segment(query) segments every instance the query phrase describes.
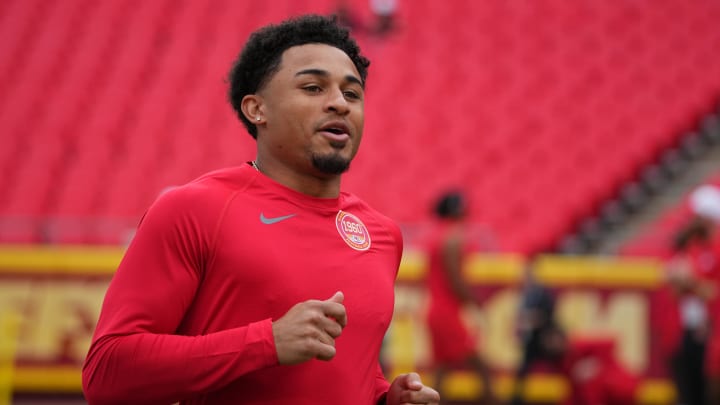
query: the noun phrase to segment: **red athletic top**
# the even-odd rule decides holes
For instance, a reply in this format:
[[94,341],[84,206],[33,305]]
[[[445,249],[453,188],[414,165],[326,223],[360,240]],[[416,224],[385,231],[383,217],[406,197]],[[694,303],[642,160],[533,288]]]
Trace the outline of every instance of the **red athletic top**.
[[[183,404],[375,404],[389,388],[377,362],[382,340],[391,319],[394,302],[393,287],[402,252],[402,238],[398,226],[351,194],[343,193],[336,199],[313,198],[287,188],[247,166],[216,171],[160,196],[144,217],[108,289],[92,343],[83,370],[83,387],[90,404],[167,404],[179,401]],[[313,360],[294,366],[279,366],[270,324],[297,303],[311,299],[325,300],[338,291],[344,291],[348,322],[336,344],[337,356],[330,361]]]
[[456,224],[441,220],[437,225],[432,238],[428,242],[426,249],[429,256],[427,287],[430,295],[427,321],[430,334],[433,354],[433,359],[437,365],[456,365],[464,362],[471,356],[475,356],[477,335],[467,328],[461,317],[461,311],[463,304],[453,290],[444,257],[447,241],[454,234],[462,238],[461,252],[463,256],[462,261],[471,253],[478,250],[476,244],[471,243],[466,232]]

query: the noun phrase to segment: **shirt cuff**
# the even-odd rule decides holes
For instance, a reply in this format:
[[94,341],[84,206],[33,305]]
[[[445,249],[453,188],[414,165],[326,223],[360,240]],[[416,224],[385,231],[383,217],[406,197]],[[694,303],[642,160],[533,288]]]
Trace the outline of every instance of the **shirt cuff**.
[[253,348],[253,352],[257,355],[257,360],[260,366],[272,366],[277,365],[279,361],[275,344],[272,326],[272,319],[268,318],[261,321],[252,323],[247,326],[246,343],[248,346]]

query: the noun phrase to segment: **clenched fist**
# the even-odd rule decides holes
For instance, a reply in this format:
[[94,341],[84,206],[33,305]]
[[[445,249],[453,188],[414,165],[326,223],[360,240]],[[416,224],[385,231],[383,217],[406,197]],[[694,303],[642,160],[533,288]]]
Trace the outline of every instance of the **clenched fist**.
[[431,388],[424,385],[417,373],[410,373],[397,376],[392,383],[386,396],[386,405],[400,405],[419,404],[438,405],[440,400],[438,392]]
[[339,337],[347,322],[346,310],[343,304],[344,296],[342,292],[338,292],[325,301],[311,300],[294,305],[283,317],[272,323],[273,335],[280,365],[289,365],[301,363],[315,358],[326,361],[332,359],[336,355],[335,339]]

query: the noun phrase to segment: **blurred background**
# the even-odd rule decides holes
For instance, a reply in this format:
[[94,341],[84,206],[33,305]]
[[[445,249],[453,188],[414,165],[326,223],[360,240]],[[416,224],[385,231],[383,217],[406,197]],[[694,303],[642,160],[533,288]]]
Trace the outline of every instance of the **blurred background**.
[[[1,0],[0,11],[0,403],[83,403],[79,374],[107,284],[143,212],[165,188],[185,183],[212,169],[241,164],[254,158],[255,145],[226,102],[226,73],[250,33],[257,27],[303,13],[338,14],[371,60],[366,98],[364,143],[342,186],[401,224],[407,245],[398,281],[395,321],[388,334],[382,360],[388,375],[414,369],[433,380],[434,364],[425,320],[427,259],[423,242],[432,227],[432,206],[438,195],[451,188],[464,190],[478,251],[466,261],[463,275],[481,304],[464,318],[478,334],[477,347],[492,369],[494,387],[502,401],[511,401],[523,352],[517,324],[528,267],[555,298],[555,316],[576,356],[591,354],[619,369],[635,404],[674,404],[678,395],[669,365],[681,326],[666,268],[675,251],[672,237],[697,215],[688,199],[698,185],[720,183],[720,3],[716,0],[538,1],[454,0],[279,0],[264,2],[217,0]],[[539,366],[529,372],[523,394],[529,403],[592,403],[577,399],[578,381],[567,369]],[[475,372],[458,365],[441,384],[449,403],[473,403],[481,397],[484,384]]]

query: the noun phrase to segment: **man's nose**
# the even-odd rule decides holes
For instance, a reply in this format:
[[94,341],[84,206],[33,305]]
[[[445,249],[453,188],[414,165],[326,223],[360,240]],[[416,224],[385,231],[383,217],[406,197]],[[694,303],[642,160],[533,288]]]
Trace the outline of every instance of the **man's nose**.
[[342,90],[340,89],[336,89],[328,93],[328,97],[326,103],[325,111],[331,111],[341,115],[346,115],[349,111],[349,107],[348,102]]

